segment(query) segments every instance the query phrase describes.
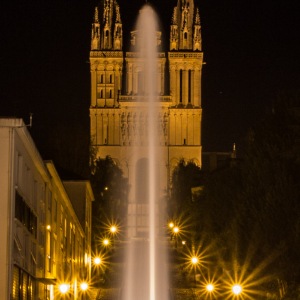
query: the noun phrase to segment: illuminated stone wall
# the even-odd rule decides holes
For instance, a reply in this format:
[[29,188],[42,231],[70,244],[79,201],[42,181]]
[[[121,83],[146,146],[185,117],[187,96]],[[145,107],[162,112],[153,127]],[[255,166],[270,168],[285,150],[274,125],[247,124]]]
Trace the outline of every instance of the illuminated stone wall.
[[[95,9],[94,21],[92,25],[92,34],[90,58],[91,84],[90,129],[91,143],[96,149],[97,156],[103,158],[109,155],[118,163],[129,180],[129,184],[134,183],[136,163],[143,157],[136,157],[134,148],[146,146],[145,141],[147,136],[148,126],[156,126],[159,137],[163,160],[159,163],[162,170],[160,186],[163,194],[168,190],[169,179],[173,169],[181,158],[194,161],[197,165],[201,166],[201,125],[202,119],[201,96],[201,82],[203,59],[201,31],[199,10],[194,5],[194,0],[179,1],[173,11],[173,15],[170,26],[170,37],[163,37],[159,30],[156,35],[157,57],[157,80],[156,84],[157,103],[161,108],[156,124],[147,124],[147,113],[144,109],[148,91],[144,89],[144,78],[143,74],[145,63],[139,52],[139,32],[135,30],[131,31],[130,39],[131,49],[126,52],[123,47],[123,33],[120,9],[116,1],[107,1]],[[169,52],[162,50],[162,38],[169,38]],[[133,201],[133,195],[129,195],[129,201]]]

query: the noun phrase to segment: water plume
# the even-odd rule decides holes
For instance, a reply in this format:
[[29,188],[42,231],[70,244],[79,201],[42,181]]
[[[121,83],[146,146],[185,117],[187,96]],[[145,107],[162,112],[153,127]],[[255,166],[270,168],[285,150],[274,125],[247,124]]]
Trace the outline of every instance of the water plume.
[[138,100],[135,104],[133,115],[136,117],[143,115],[145,131],[142,137],[132,145],[132,151],[136,165],[135,184],[131,188],[131,197],[129,206],[131,211],[129,218],[129,227],[137,226],[132,232],[136,232],[135,236],[131,236],[127,248],[124,270],[125,268],[121,300],[168,300],[168,281],[166,243],[162,228],[164,222],[159,202],[162,197],[160,182],[162,166],[165,167],[164,150],[166,146],[160,144],[159,124],[160,104],[157,91],[158,77],[157,71],[158,67],[158,57],[157,18],[156,14],[150,5],[146,4],[140,12],[137,23],[137,37],[135,47],[136,55],[142,62],[140,81],[142,87],[138,96]]

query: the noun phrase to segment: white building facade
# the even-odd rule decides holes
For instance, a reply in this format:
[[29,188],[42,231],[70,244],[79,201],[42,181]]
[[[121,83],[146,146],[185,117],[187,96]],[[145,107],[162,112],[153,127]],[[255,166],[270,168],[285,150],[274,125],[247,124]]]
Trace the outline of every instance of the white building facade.
[[[35,299],[51,300],[60,298],[59,285],[63,283],[68,285],[70,299],[79,299],[78,284],[83,280],[90,280],[91,255],[90,244],[90,237],[86,237],[86,230],[81,225],[75,213],[69,197],[58,175],[52,162],[44,163],[22,119],[0,119],[0,201],[1,205],[0,216],[0,239],[2,244],[0,248],[0,291],[1,299],[14,300],[24,299],[28,300]],[[91,203],[93,196],[89,183],[86,183],[88,192],[81,200],[91,209]],[[91,227],[91,222],[86,226]]]

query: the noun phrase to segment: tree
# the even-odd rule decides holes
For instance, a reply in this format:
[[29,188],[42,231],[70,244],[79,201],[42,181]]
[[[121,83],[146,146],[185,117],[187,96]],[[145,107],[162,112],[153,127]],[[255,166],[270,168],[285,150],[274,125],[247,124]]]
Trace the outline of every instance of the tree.
[[101,234],[101,230],[110,223],[114,222],[120,224],[124,224],[125,222],[127,206],[127,200],[128,186],[127,179],[123,177],[123,172],[110,156],[103,158],[99,158],[94,161],[91,167],[91,184],[94,192],[95,198],[93,205],[93,226],[92,230],[93,234],[93,240],[97,239]]
[[200,200],[198,196],[192,193],[192,188],[198,187],[200,191],[203,184],[203,174],[199,166],[198,166],[192,161],[187,162],[183,159],[181,159],[178,164],[175,168],[172,174],[172,182],[171,193],[170,198],[168,202],[168,210],[169,214],[172,219],[179,220],[183,225],[189,228],[185,227],[185,231],[188,231],[191,239],[195,240],[197,232],[199,233],[198,226],[199,226],[198,213],[198,208]]
[[299,104],[286,98],[283,98],[274,104],[273,108],[260,124],[261,125],[253,130],[247,140],[247,145],[243,167],[244,195],[244,201],[247,208],[248,230],[249,232],[255,223],[259,231],[264,245],[260,249],[261,257],[265,257],[271,253],[275,248],[280,254],[276,262],[272,267],[272,272],[277,274],[281,278],[290,283],[296,281],[300,281],[300,268],[294,263],[300,259],[300,228],[299,224],[300,214],[300,188],[299,184],[300,180],[300,145],[299,141],[300,133],[300,123]]
[[300,175],[300,120],[299,103],[291,102],[284,98],[274,104],[272,109],[257,126],[252,129],[247,137],[242,158],[236,166],[215,172],[209,175],[205,183],[204,196],[200,212],[206,231],[212,238],[217,246],[216,249],[221,260],[225,262],[234,257],[239,265],[247,264],[248,270],[253,270],[260,265],[265,265],[260,270],[261,274],[270,275],[276,281],[287,284],[280,286],[297,286],[300,281],[300,267],[295,262],[300,260]]

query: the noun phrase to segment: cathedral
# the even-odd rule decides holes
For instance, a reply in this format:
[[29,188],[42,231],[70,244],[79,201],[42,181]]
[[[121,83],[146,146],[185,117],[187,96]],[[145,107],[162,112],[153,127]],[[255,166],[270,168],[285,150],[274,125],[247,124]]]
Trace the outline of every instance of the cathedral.
[[[143,146],[147,123],[147,116],[144,112],[136,113],[136,107],[143,107],[148,92],[145,87],[143,72],[145,65],[143,59],[139,54],[139,30],[133,29],[130,33],[130,50],[124,49],[123,30],[121,9],[116,0],[104,0],[95,9],[92,27],[90,59],[91,87],[90,120],[91,145],[96,151],[96,156],[104,158],[108,155],[121,167],[130,184],[141,174],[137,168],[143,158],[133,155],[135,146]],[[202,154],[201,135],[202,110],[201,105],[201,79],[203,59],[200,18],[199,9],[195,7],[193,0],[178,0],[171,19],[169,37],[163,37],[159,28],[156,33],[157,59],[156,67],[157,71],[156,95],[160,108],[156,126],[164,159],[161,163],[160,187],[162,191],[168,191],[171,172],[180,159],[191,160],[201,167]],[[169,39],[168,50],[162,48],[163,42]],[[135,203],[134,194],[129,201]],[[134,212],[139,209],[135,207]]]

